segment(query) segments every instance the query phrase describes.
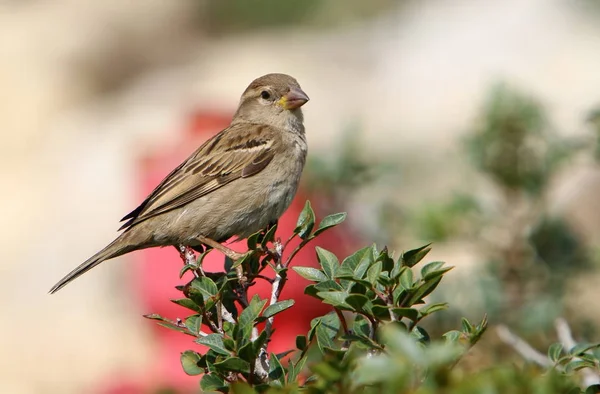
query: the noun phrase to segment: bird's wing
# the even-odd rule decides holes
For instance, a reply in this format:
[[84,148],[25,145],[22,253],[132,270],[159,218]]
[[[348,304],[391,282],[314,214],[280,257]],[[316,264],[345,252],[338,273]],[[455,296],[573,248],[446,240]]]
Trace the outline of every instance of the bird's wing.
[[248,124],[235,124],[222,131],[207,141],[186,160],[168,175],[137,208],[124,217],[122,221],[128,220],[120,229],[127,229],[147,219],[180,207],[213,191],[239,178],[249,177],[260,172],[269,164],[273,157],[275,145],[278,141],[277,135],[271,127],[262,125]]

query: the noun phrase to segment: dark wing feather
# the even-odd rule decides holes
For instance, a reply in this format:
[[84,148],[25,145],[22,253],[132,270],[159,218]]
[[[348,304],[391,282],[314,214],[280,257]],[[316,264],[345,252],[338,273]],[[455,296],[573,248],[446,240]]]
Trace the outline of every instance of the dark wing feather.
[[187,163],[187,159],[177,167],[166,176],[161,182],[148,196],[141,204],[132,211],[125,216],[119,221],[128,221],[122,225],[119,231],[130,226],[135,219],[143,210],[152,198],[155,197],[158,192],[170,178]]
[[277,141],[275,132],[271,127],[248,124],[237,124],[231,126],[207,141],[185,161],[169,174],[136,209],[131,212],[121,220],[128,220],[120,229],[128,229],[145,220],[183,206],[239,178],[252,176],[263,170],[272,160],[274,153],[274,145]]

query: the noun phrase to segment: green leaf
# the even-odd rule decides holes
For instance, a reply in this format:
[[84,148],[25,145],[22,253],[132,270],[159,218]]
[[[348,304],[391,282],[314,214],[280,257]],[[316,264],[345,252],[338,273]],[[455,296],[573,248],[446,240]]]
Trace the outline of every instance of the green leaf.
[[308,357],[302,357],[302,358],[298,360],[294,365],[294,363],[290,361],[290,365],[287,380],[288,385],[292,385],[296,383],[297,378],[300,374],[304,368],[307,358]]
[[319,282],[327,280],[328,278],[323,272],[315,268],[309,267],[292,267],[294,271],[304,278],[315,282]]
[[318,363],[310,365],[310,369],[317,375],[322,378],[315,381],[335,382],[342,379],[342,373],[332,365],[324,361]]
[[310,203],[311,202],[307,200],[303,209],[298,218],[297,224],[295,230],[294,228],[294,233],[298,235],[302,240],[307,239],[314,226],[315,222],[315,215]]
[[561,354],[563,350],[563,345],[560,343],[554,343],[549,347],[548,352],[548,356],[551,361],[555,363],[560,359]]
[[431,340],[429,333],[422,327],[420,326],[415,326],[409,335],[413,338],[418,342],[425,344],[429,344]]
[[143,317],[152,320],[165,321],[169,322],[171,321],[158,314],[154,313],[153,314],[149,314],[143,315]]
[[382,263],[382,270],[388,273],[389,274],[396,265],[394,261],[390,256],[388,252],[387,247],[385,247],[380,253],[377,259],[377,261],[383,262]]
[[569,350],[569,354],[575,356],[581,355],[586,352],[595,348],[596,348],[600,347],[600,343],[591,344],[585,343],[581,343],[574,346],[574,347]]
[[282,387],[285,383],[285,376],[286,370],[282,365],[279,358],[274,354],[272,353],[270,354],[269,363],[270,368],[269,373],[269,378],[271,382],[275,381],[279,383],[278,387]]
[[257,356],[259,355],[262,349],[269,338],[267,332],[263,330],[259,335],[257,339],[253,342],[254,346],[254,351]]
[[198,267],[195,265],[189,264],[185,264],[180,271],[179,276],[180,280],[183,277],[186,272],[192,270],[194,270]]
[[449,305],[448,303],[434,303],[436,304],[431,304],[424,307],[419,310],[419,314],[423,317],[439,311],[448,309]]
[[400,283],[401,287],[407,291],[410,291],[414,286],[413,274],[412,270],[408,269],[406,269],[402,274],[400,277]]
[[333,280],[327,280],[318,283],[314,285],[315,289],[319,291],[342,291],[344,290],[342,286],[338,283]]
[[371,329],[369,321],[363,316],[362,315],[358,315],[355,319],[353,325],[353,332],[357,334],[358,335],[363,335],[367,337],[371,336],[370,335],[370,329]]
[[252,387],[245,382],[242,382],[239,381],[232,383],[230,387],[230,392],[234,394],[256,394],[260,392],[258,391],[257,391]]
[[266,308],[262,315],[264,317],[268,318],[289,308],[294,305],[294,300],[292,299],[288,299],[290,300],[284,300],[276,303]]
[[366,275],[366,279],[370,282],[372,286],[375,286],[377,282],[382,271],[382,262],[378,261],[369,268]]
[[311,328],[308,333],[308,341],[311,342],[314,338],[316,334],[316,330],[321,323],[321,317],[316,318],[312,319],[310,324],[311,326]]
[[201,355],[191,350],[187,350],[182,353],[180,359],[183,369],[185,373],[191,376],[198,375],[204,372],[203,368],[200,368],[198,365],[201,359]]
[[417,321],[419,312],[416,309],[412,308],[391,308],[391,310],[396,316],[401,317],[405,317],[413,321]]
[[268,300],[261,300],[259,296],[255,294],[250,301],[248,307],[243,310],[240,315],[238,320],[240,331],[244,339],[249,337],[255,322],[267,301]]
[[262,231],[259,231],[251,235],[247,239],[247,246],[248,250],[256,250],[257,248],[258,243],[258,239],[261,234]]
[[250,365],[248,362],[241,359],[237,357],[229,357],[224,360],[220,362],[214,364],[214,366],[223,369],[234,372],[249,373],[250,371]]
[[262,240],[261,245],[263,249],[267,249],[266,248],[267,243],[272,242],[274,241],[275,237],[275,233],[277,229],[278,225],[276,224],[272,226],[271,226],[267,232]]
[[472,333],[475,331],[475,327],[465,318],[463,317],[461,320],[462,327],[463,329],[462,331],[465,333]]
[[358,279],[362,279],[367,271],[374,262],[373,251],[373,246],[368,246],[356,252],[352,255],[344,259],[340,267],[337,272],[336,277],[340,278],[343,277],[347,278],[352,277]]
[[424,278],[430,272],[437,270],[443,266],[445,262],[435,261],[437,262],[432,262],[425,265],[421,270],[421,277]]
[[305,294],[312,297],[319,298],[317,295],[318,291],[319,291],[316,287],[316,285],[307,285],[304,290],[304,294]]
[[386,306],[380,305],[376,305],[376,304],[371,307],[371,311],[374,317],[379,320],[388,321],[391,319],[390,314],[390,309]]
[[334,279],[339,266],[339,262],[337,256],[331,252],[317,246],[316,248],[317,257],[320,264],[325,275],[331,279]]
[[176,331],[183,333],[188,335],[197,336],[190,332],[188,328],[161,316],[162,315],[156,314],[148,314],[142,316],[151,320],[157,320],[158,322],[157,324],[163,327]]
[[342,308],[351,309],[349,305],[345,301],[349,294],[343,291],[330,291],[326,292],[318,292],[317,295],[322,298],[325,303],[332,305],[339,308],[342,307]]
[[402,265],[412,267],[422,260],[429,252],[431,250],[430,245],[432,244],[428,244],[419,248],[407,251],[403,253],[401,257]]
[[427,280],[432,279],[438,277],[440,277],[447,272],[453,269],[455,267],[447,267],[428,272],[422,279]]
[[201,328],[202,322],[202,317],[199,315],[194,315],[187,317],[185,320],[185,326],[193,333],[197,335],[199,334]]
[[307,337],[303,335],[300,335],[296,336],[296,348],[302,351],[306,349],[308,345]]
[[195,302],[190,299],[186,298],[182,298],[184,299],[172,299],[171,302],[184,307],[190,310],[200,313],[202,313],[202,308],[195,303]]
[[349,294],[345,299],[346,304],[350,305],[355,310],[360,312],[363,311],[363,307],[369,302],[369,299],[365,296],[361,294]]
[[428,295],[437,287],[443,277],[438,276],[427,280],[419,286],[411,297],[408,302],[408,306],[414,305],[422,301],[422,299]]
[[[241,258],[230,264],[226,263],[226,266],[230,266],[232,270],[233,269],[243,265],[247,262],[251,262],[253,258],[256,259],[256,255],[251,251],[250,251],[246,253],[245,253]],[[226,261],[229,259],[230,261],[229,257],[226,257]]]
[[225,348],[221,334],[210,334],[206,336],[198,338],[195,342],[199,344],[204,345],[208,347],[216,353],[223,355],[227,355],[227,356],[231,355],[229,351]]
[[193,336],[197,336],[195,334],[191,333],[187,327],[182,327],[176,324],[169,322],[163,321],[156,323],[160,326],[176,331]]
[[[203,276],[202,277],[196,278],[192,281],[188,291],[190,298],[195,302],[200,305],[206,305],[207,302],[217,295],[218,291],[217,287],[214,281],[207,277]],[[209,308],[208,304],[206,308]]]
[[253,363],[260,353],[264,344],[266,343],[267,337],[267,332],[263,330],[255,341],[248,341],[239,349],[238,354],[242,359],[247,361]]
[[202,378],[200,383],[201,389],[205,392],[212,392],[216,391],[223,392],[227,389],[227,385],[225,383],[223,379],[214,374],[205,374]]
[[378,278],[378,283],[385,287],[389,287],[393,285],[394,284],[393,280],[389,278],[389,273],[384,271],[384,272],[381,273]]
[[580,370],[586,368],[595,368],[595,363],[586,360],[574,359],[566,364],[565,367],[565,372],[569,373]]
[[[372,289],[373,285],[369,281],[365,279],[361,279],[351,276],[338,276],[338,279],[340,279],[340,282],[344,283],[346,287],[345,288],[348,292],[359,293],[363,294],[366,293],[367,289]],[[357,288],[359,285],[360,289]]]
[[229,351],[233,351],[232,352],[236,350],[236,344],[234,340],[230,338],[224,337],[223,340],[224,347]]
[[320,317],[320,324],[316,328],[316,334],[317,342],[318,346],[322,353],[325,351],[325,348],[329,348],[333,349],[337,348],[334,339],[337,335],[339,331],[340,327],[340,322],[338,317],[336,313],[331,313],[324,316]]
[[254,362],[256,358],[258,355],[255,351],[254,343],[250,341],[248,341],[242,346],[241,346],[237,352],[237,355],[242,359],[249,362]]
[[463,334],[460,331],[456,330],[452,330],[448,332],[447,332],[442,336],[446,339],[446,343],[458,343],[459,340]]
[[326,216],[320,223],[318,228],[314,234],[315,236],[330,228],[331,228],[340,224],[346,219],[347,214],[345,213],[338,213]]
[[410,268],[405,266],[402,266],[400,262],[399,263],[394,265],[390,273],[390,278],[396,279],[397,278],[401,276],[406,270],[410,270]]

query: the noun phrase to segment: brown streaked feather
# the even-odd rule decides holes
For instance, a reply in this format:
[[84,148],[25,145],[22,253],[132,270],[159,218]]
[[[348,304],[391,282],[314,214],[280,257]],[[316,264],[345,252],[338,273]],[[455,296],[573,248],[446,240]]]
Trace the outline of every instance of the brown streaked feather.
[[258,173],[264,169],[270,162],[273,158],[273,155],[268,151],[266,150],[259,155],[249,164],[245,166],[242,170],[241,177],[244,178],[249,177]]
[[[252,176],[263,170],[272,160],[279,139],[276,131],[270,127],[244,123],[237,123],[224,130],[207,141],[186,160],[166,177],[136,209],[131,212],[121,220],[128,220],[120,229],[128,229],[145,220],[183,206],[239,178]],[[241,141],[239,135],[243,135]]]

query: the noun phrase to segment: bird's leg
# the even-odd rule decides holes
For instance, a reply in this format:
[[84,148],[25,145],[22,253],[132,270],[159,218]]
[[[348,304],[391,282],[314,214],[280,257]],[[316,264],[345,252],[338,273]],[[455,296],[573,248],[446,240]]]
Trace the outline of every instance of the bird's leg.
[[[206,237],[199,235],[198,240],[208,246],[219,251],[229,258],[235,262],[240,259],[244,257],[244,254],[234,251],[231,249],[224,246],[218,242]],[[243,267],[240,265],[236,267],[236,271],[238,278],[242,283],[248,280],[243,274]]]
[[234,261],[234,262],[242,258],[245,255],[242,253],[240,253],[233,250],[224,246],[218,242],[206,237],[199,235],[198,240],[206,245],[211,247],[219,251]]

